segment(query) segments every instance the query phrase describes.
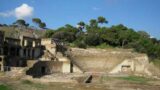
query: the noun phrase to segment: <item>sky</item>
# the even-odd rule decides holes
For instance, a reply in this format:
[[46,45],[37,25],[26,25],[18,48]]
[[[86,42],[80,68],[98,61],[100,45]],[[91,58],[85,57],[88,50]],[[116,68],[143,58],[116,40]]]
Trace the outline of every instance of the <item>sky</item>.
[[103,16],[110,22],[105,26],[110,26],[119,24],[123,24],[128,27],[131,28],[135,29],[137,31],[142,30],[147,32],[153,37],[160,39],[160,0],[0,0],[0,23],[4,24],[11,24],[18,19],[25,19],[28,23],[32,24],[31,19],[36,17],[41,18],[42,21],[46,23],[48,28],[56,29],[57,28],[65,25],[66,24],[70,24],[74,26],[80,21],[83,21],[88,24],[90,19],[95,19],[99,16]]

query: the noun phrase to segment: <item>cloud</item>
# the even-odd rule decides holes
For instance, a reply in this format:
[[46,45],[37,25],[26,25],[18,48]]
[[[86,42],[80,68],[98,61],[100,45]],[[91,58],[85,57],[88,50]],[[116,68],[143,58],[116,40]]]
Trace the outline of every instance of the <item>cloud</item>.
[[4,17],[8,17],[13,16],[17,18],[17,19],[21,19],[32,16],[33,14],[34,8],[24,3],[23,5],[22,3],[22,5],[18,7],[13,10],[5,12],[0,12],[0,16]]
[[101,9],[97,7],[93,7],[92,9],[96,11]]
[[14,13],[13,11],[8,11],[6,12],[0,12],[0,16],[5,17],[9,17],[15,14]]
[[26,4],[22,4],[22,5],[16,8],[15,9],[15,16],[18,18],[23,18],[32,16],[34,8],[33,10],[33,7],[30,6]]

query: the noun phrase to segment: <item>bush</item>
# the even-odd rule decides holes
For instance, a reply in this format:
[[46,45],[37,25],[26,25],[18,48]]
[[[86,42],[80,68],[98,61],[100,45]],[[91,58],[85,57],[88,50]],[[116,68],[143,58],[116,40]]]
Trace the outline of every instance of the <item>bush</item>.
[[98,34],[91,33],[87,35],[85,39],[85,43],[90,46],[95,46],[100,44],[100,39]]
[[45,35],[45,38],[51,38],[55,32],[54,30],[46,30],[45,33],[44,37]]
[[111,48],[113,47],[105,43],[103,43],[95,47],[98,48],[104,49],[107,48]]
[[86,49],[87,47],[87,46],[82,40],[81,42],[77,42],[76,45],[77,46],[80,48],[82,48]]
[[63,41],[68,42],[73,42],[75,40],[75,36],[74,33],[71,32],[59,31],[57,32],[53,35],[53,38],[56,38]]

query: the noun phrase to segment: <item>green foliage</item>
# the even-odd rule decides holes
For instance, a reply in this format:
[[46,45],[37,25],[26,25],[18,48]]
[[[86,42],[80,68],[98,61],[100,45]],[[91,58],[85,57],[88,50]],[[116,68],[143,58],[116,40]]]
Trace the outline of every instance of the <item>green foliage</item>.
[[46,26],[47,25],[43,22],[42,22],[40,18],[34,18],[33,17],[32,22],[36,24],[41,28],[45,28]]
[[0,90],[11,90],[11,88],[9,86],[5,85],[0,85]]
[[100,44],[100,39],[98,34],[94,33],[88,33],[90,34],[86,35],[85,39],[85,43],[90,46],[95,46]]
[[103,40],[105,42],[113,46],[118,46],[119,45],[118,38],[118,32],[116,30],[110,29],[106,29],[108,30],[104,30],[102,34],[100,36]]
[[84,41],[80,41],[82,42],[77,42],[76,45],[77,47],[86,49],[87,47],[87,46]]
[[98,23],[96,19],[91,19],[90,22],[90,27],[97,27],[98,25]]
[[139,31],[137,32],[141,37],[148,38],[151,36],[146,32],[144,31]]
[[85,26],[85,23],[82,21],[81,20],[78,24],[78,25],[83,26]]
[[78,23],[78,25],[87,27],[86,28],[86,32],[85,32],[81,30],[79,32],[79,28],[76,28],[68,24],[56,30],[56,33],[52,36],[55,38],[61,39],[63,41],[71,43],[74,43],[74,47],[75,46],[86,48],[86,46],[91,47],[102,48],[115,47],[128,48],[132,48],[136,51],[141,53],[145,53],[152,59],[160,58],[160,41],[154,38],[150,38],[150,35],[144,31],[140,31],[136,32],[136,31],[123,25],[124,24],[114,25],[110,27],[102,27],[98,25],[98,23],[102,24],[104,23],[108,23],[108,21],[103,17],[101,16],[96,19],[92,19],[89,21],[89,25],[88,25],[83,22],[82,21]]
[[39,18],[33,18],[32,21],[33,22],[37,24],[40,24],[41,23],[41,19]]
[[104,24],[102,23],[108,23],[108,22],[105,17],[101,16],[99,16],[98,19],[98,23]]
[[17,19],[19,20],[15,20],[17,21],[13,23],[13,24],[21,26],[26,26],[26,27],[30,25],[24,21],[26,20],[21,19]]
[[40,29],[41,28],[45,28],[46,26],[47,25],[43,22],[39,24]]
[[119,77],[119,79],[125,80],[131,82],[145,84],[143,83],[148,83],[146,82],[150,80],[149,79],[144,77],[133,76],[129,76],[127,77]]
[[70,32],[60,31],[59,32],[55,32],[55,35],[54,33],[53,38],[56,38],[66,42],[73,42],[75,40],[75,36],[74,33]]
[[109,48],[113,48],[113,47],[105,43],[103,43],[95,47],[98,48],[102,49]]
[[55,32],[54,30],[46,30],[45,33],[44,37],[45,35],[45,38],[51,38]]
[[85,27],[85,23],[82,21],[78,23],[79,27],[78,25],[78,29],[83,30]]

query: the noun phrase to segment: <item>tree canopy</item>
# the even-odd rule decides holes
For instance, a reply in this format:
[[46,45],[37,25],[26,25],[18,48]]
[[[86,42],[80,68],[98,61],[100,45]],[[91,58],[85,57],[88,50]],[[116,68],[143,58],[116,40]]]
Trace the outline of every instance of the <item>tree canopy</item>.
[[34,18],[33,17],[32,22],[38,25],[40,29],[41,28],[45,28],[46,26],[47,25],[43,22],[42,22],[40,18]]
[[22,19],[19,19],[17,20],[12,24],[14,24],[22,26],[29,26],[28,22],[27,24],[26,21]]
[[82,26],[87,30],[79,32],[79,28],[73,26],[68,24],[55,30],[56,31],[49,36],[51,36],[55,38],[57,38],[63,41],[68,43],[72,43],[72,45],[83,48],[90,47],[96,47],[102,45],[103,45],[104,48],[109,46],[112,47],[127,48],[131,48],[138,52],[145,53],[152,59],[158,58],[159,60],[160,58],[160,41],[155,38],[151,38],[149,34],[147,32],[143,31],[136,31],[133,29],[126,26],[122,24],[114,25],[110,27],[106,27],[106,26],[101,27],[99,24],[108,23],[108,21],[103,17],[101,16],[96,19],[91,19],[88,24],[84,22],[81,21],[77,24],[81,26]]

